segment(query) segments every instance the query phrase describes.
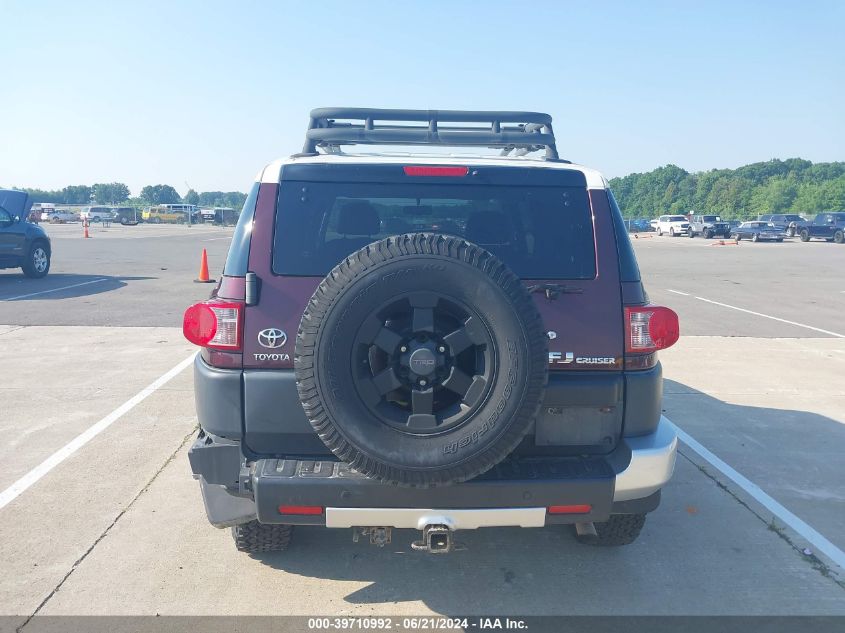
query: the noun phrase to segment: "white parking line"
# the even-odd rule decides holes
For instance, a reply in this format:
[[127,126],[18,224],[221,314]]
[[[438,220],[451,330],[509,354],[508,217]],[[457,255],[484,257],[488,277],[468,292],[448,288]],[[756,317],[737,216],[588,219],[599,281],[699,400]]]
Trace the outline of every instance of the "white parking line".
[[788,526],[808,542],[842,568],[845,569],[845,553],[815,529],[790,511],[764,491],[757,485],[738,472],[673,423],[667,420],[674,429],[680,439],[702,458],[741,488]]
[[676,290],[671,289],[667,289],[667,291],[673,293],[684,296],[690,296],[690,294]]
[[181,362],[141,391],[51,455],[41,463],[12,484],[0,494],[0,510],[7,505],[104,430],[177,375],[194,361],[195,353]]
[[838,333],[808,325],[761,313],[704,298],[696,295],[694,298],[708,303],[769,319],[803,328],[841,338],[845,338],[845,334]]
[[0,301],[10,301],[41,295],[73,288],[95,283],[103,282],[108,280],[108,278],[101,278],[93,280],[79,283],[47,290],[16,296],[4,298],[0,299]]

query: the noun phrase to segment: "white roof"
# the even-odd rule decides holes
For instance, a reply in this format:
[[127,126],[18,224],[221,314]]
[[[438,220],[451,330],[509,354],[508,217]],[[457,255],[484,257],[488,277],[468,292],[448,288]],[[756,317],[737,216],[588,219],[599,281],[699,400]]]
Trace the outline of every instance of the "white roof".
[[409,154],[405,155],[389,154],[321,154],[317,156],[291,157],[273,161],[257,174],[255,181],[265,183],[279,183],[281,167],[287,164],[330,163],[361,164],[412,164],[455,165],[500,166],[504,165],[544,169],[558,169],[580,171],[585,175],[588,189],[607,189],[607,181],[599,171],[576,164],[539,160],[535,158],[455,155],[431,155]]

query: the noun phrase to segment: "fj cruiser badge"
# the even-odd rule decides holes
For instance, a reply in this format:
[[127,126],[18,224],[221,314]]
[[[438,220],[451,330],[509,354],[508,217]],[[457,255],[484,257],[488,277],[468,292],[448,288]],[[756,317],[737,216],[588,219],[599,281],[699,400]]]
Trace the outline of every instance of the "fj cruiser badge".
[[566,352],[564,357],[564,353],[560,352],[548,352],[548,360],[549,364],[569,364],[574,362],[574,353],[570,352]]
[[616,364],[617,359],[610,357],[575,357],[574,352],[548,352],[549,364],[571,364],[573,363],[583,365],[611,365]]
[[287,336],[285,332],[276,328],[268,328],[259,332],[257,338],[259,344],[263,347],[271,349],[276,349],[284,346],[287,340]]

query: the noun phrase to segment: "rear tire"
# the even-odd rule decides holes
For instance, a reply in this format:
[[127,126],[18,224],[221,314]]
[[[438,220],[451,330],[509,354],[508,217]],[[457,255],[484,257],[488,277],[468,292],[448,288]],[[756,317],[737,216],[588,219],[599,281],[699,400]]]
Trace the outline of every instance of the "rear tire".
[[612,515],[608,521],[594,524],[597,535],[576,535],[576,539],[583,544],[598,546],[619,546],[631,544],[637,539],[644,525],[646,514],[632,514],[630,515]]
[[662,230],[659,226],[656,231],[658,236],[662,236],[663,234]]
[[751,241],[756,243],[757,242],[759,241],[759,234],[755,233],[754,235],[753,233],[752,239]]
[[802,230],[800,234],[800,238],[802,242],[808,242],[810,239],[809,230],[808,232],[805,228],[804,230]]
[[841,230],[837,230],[839,231],[836,231],[833,238],[834,242],[838,244],[842,244],[845,240],[845,235],[843,235],[843,231]]
[[288,547],[292,538],[294,525],[262,524],[257,521],[251,521],[244,524],[232,527],[231,531],[237,550],[242,552],[253,553],[285,551]]
[[707,239],[711,239],[715,236],[714,235],[713,231],[709,230],[706,230],[704,233],[704,237]]

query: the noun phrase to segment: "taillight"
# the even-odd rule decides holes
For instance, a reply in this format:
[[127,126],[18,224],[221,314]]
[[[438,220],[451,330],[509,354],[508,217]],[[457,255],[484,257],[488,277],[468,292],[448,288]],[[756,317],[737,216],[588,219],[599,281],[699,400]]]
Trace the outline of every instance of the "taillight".
[[420,166],[403,166],[404,174],[408,176],[451,177],[462,177],[467,175],[469,171],[468,167],[464,166],[429,166],[424,165]]
[[239,303],[215,300],[210,300],[192,305],[185,311],[183,319],[183,334],[188,341],[202,347],[230,350],[237,350],[241,348],[241,319],[243,304]]
[[678,316],[674,311],[666,307],[646,305],[637,307],[626,307],[626,338],[625,347],[627,353],[649,353],[668,348],[677,342],[680,333]]

